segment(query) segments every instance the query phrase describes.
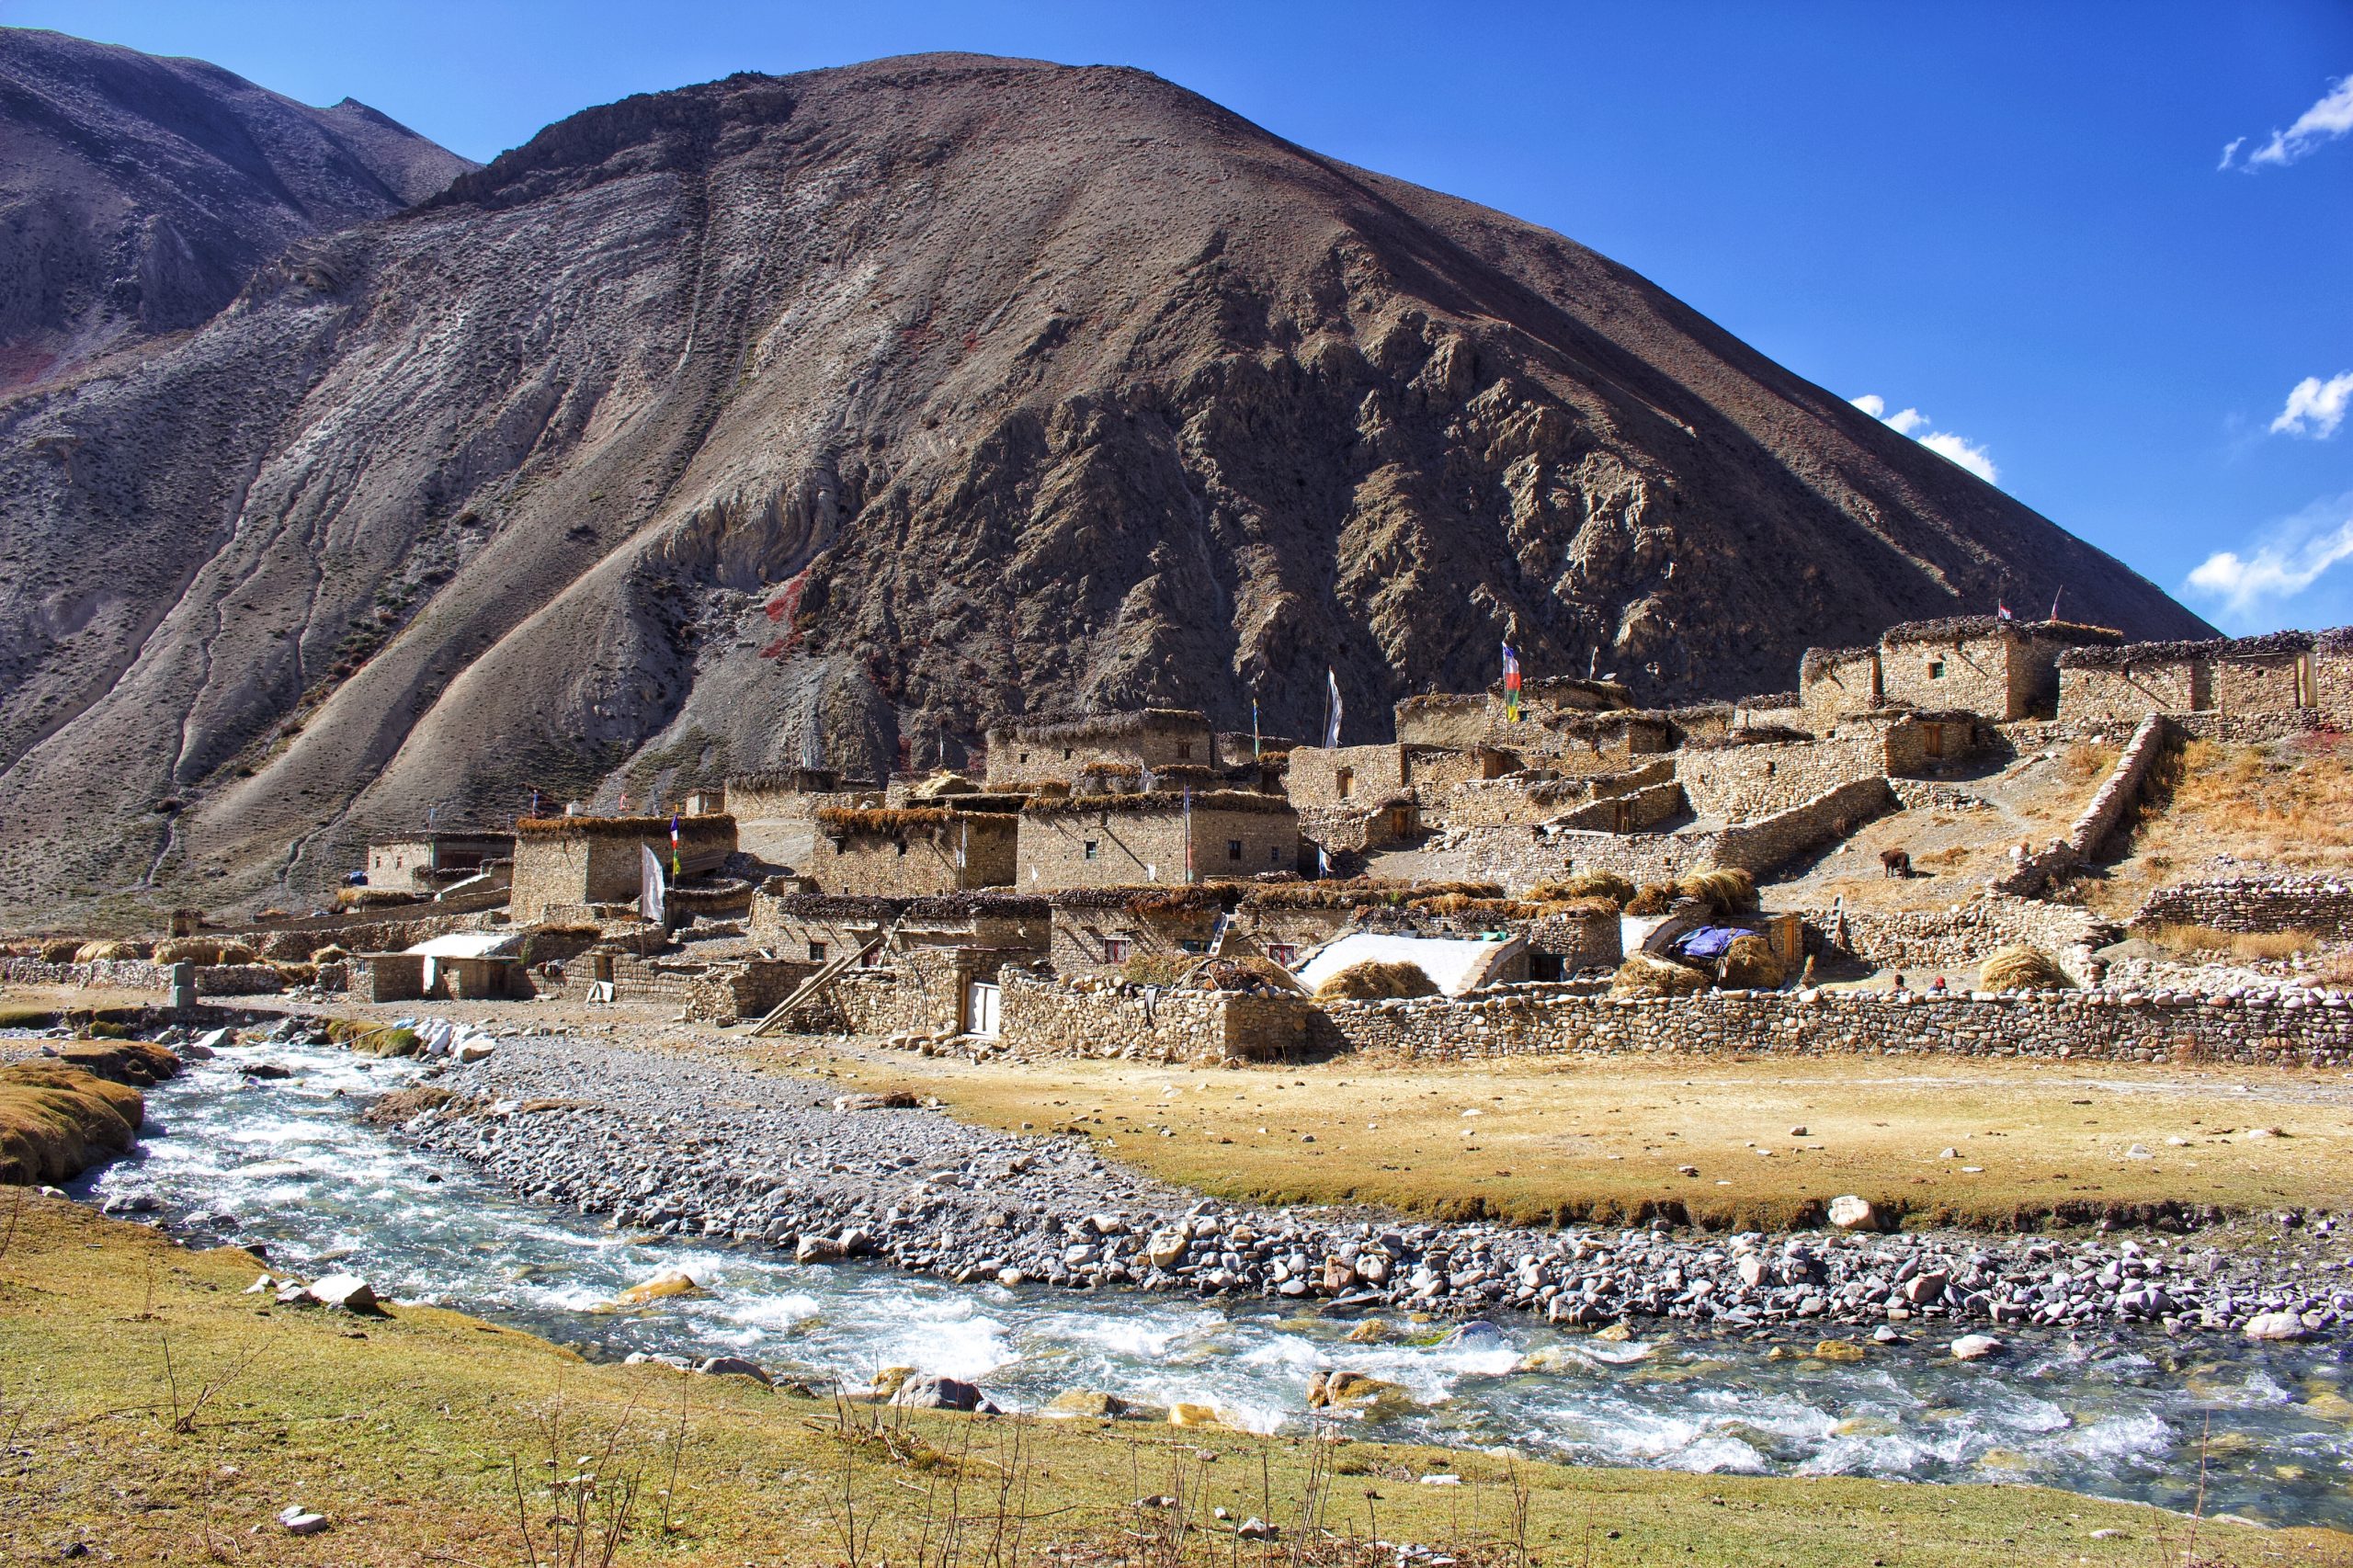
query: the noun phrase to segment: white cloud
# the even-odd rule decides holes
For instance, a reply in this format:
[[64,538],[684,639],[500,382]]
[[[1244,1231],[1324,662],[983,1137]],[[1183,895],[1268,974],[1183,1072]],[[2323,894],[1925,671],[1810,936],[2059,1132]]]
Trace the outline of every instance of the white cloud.
[[2247,138],[2243,135],[2234,139],[2225,145],[2217,166],[2218,172],[2229,168],[2239,148],[2244,145]]
[[2291,389],[2282,412],[2269,424],[2271,433],[2307,436],[2325,440],[2340,426],[2353,401],[2353,370],[2336,375],[2325,382],[2316,377],[2307,377]]
[[1915,408],[1908,407],[1889,415],[1885,400],[1876,394],[1866,394],[1850,400],[1853,405],[1902,434],[1909,437],[1989,483],[1998,483],[1998,472],[1986,448],[1955,434],[1927,429],[1931,421]]
[[2247,616],[2273,603],[2301,596],[2334,566],[2353,557],[2353,494],[2320,504],[2265,531],[2244,555],[2235,551],[2216,551],[2188,575],[2187,589],[2219,604],[2224,613],[2234,617]]
[[[2333,81],[2327,92],[2284,131],[2275,130],[2268,141],[2245,156],[2238,165],[2249,173],[2263,165],[2285,166],[2353,131],[2353,75]],[[2230,168],[2237,150],[2248,138],[2237,138],[2225,147],[2218,168]]]

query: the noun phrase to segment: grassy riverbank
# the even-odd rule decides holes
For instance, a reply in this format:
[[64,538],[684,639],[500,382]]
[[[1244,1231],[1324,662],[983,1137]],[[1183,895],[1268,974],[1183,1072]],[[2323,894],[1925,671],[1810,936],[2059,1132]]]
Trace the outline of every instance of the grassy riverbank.
[[[16,1190],[0,1200],[0,1561],[47,1561],[80,1541],[100,1561],[507,1564],[574,1561],[550,1519],[580,1510],[597,1562],[604,1520],[627,1513],[618,1562],[938,1562],[943,1531],[961,1529],[962,1562],[1021,1538],[1003,1561],[1175,1563],[1166,1540],[1182,1524],[1199,1561],[1237,1561],[1211,1510],[1261,1516],[1317,1546],[1296,1562],[1372,1563],[1388,1556],[1347,1545],[1370,1532],[1458,1548],[1467,1562],[1899,1564],[2182,1562],[2187,1519],[2038,1489],[1733,1478],[1513,1464],[1488,1456],[1367,1444],[1269,1440],[1222,1430],[1091,1421],[1036,1422],[880,1412],[847,1428],[830,1403],[652,1367],[590,1366],[543,1342],[450,1312],[406,1307],[372,1319],[278,1308],[242,1292],[261,1266],[242,1251],[182,1252],[150,1232]],[[2207,1521],[2197,1533],[2200,1563],[2353,1562],[2346,1539],[2319,1531],[2266,1531]],[[308,1540],[287,1535],[274,1516],[295,1502],[329,1516],[331,1529]],[[1240,1550],[1240,1562],[1291,1564],[1290,1540]],[[1299,1529],[1310,1496],[1335,1540]],[[1419,1485],[1428,1473],[1460,1474],[1463,1486]],[[1175,1507],[1138,1508],[1139,1496],[1177,1496]],[[593,1472],[596,1485],[548,1486]]]
[[1536,1221],[1643,1218],[1673,1204],[1696,1223],[1770,1228],[1812,1221],[1830,1198],[1851,1192],[1920,1219],[2000,1225],[2211,1203],[2234,1211],[2353,1208],[2353,1074],[2138,1066],[2094,1067],[1995,1061],[1916,1062],[1858,1057],[1739,1061],[1622,1058],[1435,1065],[1355,1059],[1295,1069],[1208,1070],[1116,1062],[981,1064],[898,1052],[745,1042],[756,1060],[829,1069],[864,1087],[937,1096],[957,1115],[1000,1129],[1079,1131],[1120,1160],[1223,1198],[1270,1202],[1373,1201],[1422,1216]]

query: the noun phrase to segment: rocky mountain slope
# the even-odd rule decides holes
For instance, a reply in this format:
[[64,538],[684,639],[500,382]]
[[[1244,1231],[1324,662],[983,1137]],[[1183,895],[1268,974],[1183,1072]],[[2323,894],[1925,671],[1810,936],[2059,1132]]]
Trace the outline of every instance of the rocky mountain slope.
[[145,883],[228,899],[316,892],[376,833],[512,814],[536,790],[603,799],[818,754],[854,771],[962,756],[995,719],[1079,705],[1188,704],[1240,725],[1256,693],[1270,733],[1314,733],[1326,665],[1340,672],[1351,740],[1382,736],[1396,696],[1485,683],[1506,636],[1536,675],[1615,671],[1652,700],[1788,688],[1802,647],[2067,585],[2069,612],[2154,638],[2204,630],[2154,586],[1993,488],[1756,354],[1651,284],[1554,233],[1315,155],[1146,74],[931,55],[782,78],[745,76],[584,111],[399,217],[297,244],[188,340],[108,374],[0,402],[0,886],[21,910]]
[[474,165],[353,100],[322,109],[297,103],[202,61],[157,58],[50,31],[0,28],[0,389],[59,373],[115,346],[199,325],[233,299],[256,266],[297,239],[387,215],[429,196]]

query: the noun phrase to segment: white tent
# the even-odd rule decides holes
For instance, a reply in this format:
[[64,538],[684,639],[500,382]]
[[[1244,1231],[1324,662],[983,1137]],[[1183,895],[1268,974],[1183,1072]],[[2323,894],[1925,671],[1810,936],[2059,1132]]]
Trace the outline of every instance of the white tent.
[[1312,991],[1327,979],[1361,962],[1408,962],[1420,969],[1446,996],[1459,996],[1489,983],[1506,960],[1519,953],[1525,946],[1519,937],[1499,940],[1427,937],[1369,933],[1350,933],[1337,937],[1313,953],[1297,971],[1300,981]]

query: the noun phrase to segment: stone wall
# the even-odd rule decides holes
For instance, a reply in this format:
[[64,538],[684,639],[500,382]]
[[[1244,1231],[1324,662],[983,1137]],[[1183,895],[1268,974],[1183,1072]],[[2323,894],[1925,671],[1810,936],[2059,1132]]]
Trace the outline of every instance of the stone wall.
[[1847,715],[1876,710],[1881,706],[1879,650],[1875,647],[1839,650],[1808,649],[1801,666],[1800,706],[1810,718],[1825,726]]
[[1675,779],[1677,757],[1670,754],[1618,773],[1562,778],[1540,769],[1526,769],[1491,778],[1467,778],[1453,783],[1434,797],[1429,790],[1422,790],[1424,812],[1433,824],[1444,828],[1537,824],[1593,801]]
[[1880,733],[1840,734],[1820,740],[1684,749],[1676,755],[1677,776],[1694,812],[1734,822],[1788,810],[1841,785],[1886,774],[1886,742]]
[[1142,716],[1108,715],[1093,733],[1084,720],[1067,724],[1003,726],[988,733],[985,779],[991,789],[1051,780],[1070,782],[1089,764],[1127,765],[1158,769],[1172,766],[1211,766],[1216,759],[1216,735],[1199,712],[1152,710]]
[[2169,715],[2169,722],[2184,735],[2219,744],[2260,744],[2290,739],[2330,727],[2330,719],[2318,709],[2308,709],[2277,712],[2204,712]]
[[2203,659],[2177,658],[2139,665],[2061,665],[2059,715],[2069,721],[2135,722],[2152,712],[2186,712],[2211,708],[2208,665]]
[[2175,736],[2174,721],[2154,713],[2142,720],[2106,778],[2069,829],[2068,834],[2043,849],[2015,858],[2011,867],[1988,880],[1997,892],[2025,896],[2039,894],[2053,880],[2063,876],[2093,857],[2136,803],[2150,769]]
[[2018,943],[2049,951],[2079,985],[2096,983],[2099,966],[2091,952],[2114,938],[2114,928],[2080,907],[1988,892],[1952,909],[1889,911],[1839,910],[1807,916],[1826,943],[1875,968],[1899,971],[1920,984],[1940,975],[1965,990],[1974,984],[1978,965],[1997,949]]
[[1013,881],[1019,825],[1014,813],[955,812],[945,825],[891,833],[845,832],[820,824],[813,854],[796,869],[815,881],[824,892],[857,896],[916,897],[1008,884]]
[[[1023,892],[1157,881],[1180,884],[1188,881],[1188,816],[1178,806],[1151,809],[1107,809],[1042,813],[1025,812],[1020,818],[1017,885]],[[1223,810],[1199,798],[1190,816],[1191,881],[1246,877],[1267,871],[1294,869],[1299,862],[1300,818],[1289,808]]]
[[2353,628],[2340,628],[2318,636],[2312,657],[2313,707],[2338,724],[2353,724]]
[[[1066,976],[1113,973],[1130,957],[1181,958],[1205,952],[1220,918],[1218,909],[1158,912],[1142,915],[1124,907],[1057,906],[1053,915],[1050,956],[1057,973]],[[1112,943],[1123,944],[1126,951],[1116,954]]]
[[[110,989],[168,993],[171,965],[144,960],[122,960],[84,963],[49,963],[36,959],[10,958],[0,960],[0,983],[17,984],[67,985],[89,989]],[[277,971],[264,964],[198,966],[194,973],[199,995],[244,995],[267,994],[281,990],[284,983]]]
[[1860,824],[1898,806],[1884,778],[1869,778],[1843,784],[1779,812],[1727,827],[1717,834],[1709,866],[1745,869],[1760,878],[1802,853],[1847,837]]
[[2270,879],[2247,879],[2186,883],[2159,890],[2146,900],[2130,921],[2135,928],[2175,924],[2227,931],[2256,934],[2307,930],[2331,939],[2353,939],[2353,888],[2341,879],[2313,876]]
[[771,866],[797,868],[817,849],[815,813],[822,809],[875,809],[884,804],[884,791],[870,790],[804,791],[783,787],[755,787],[731,781],[728,790],[729,812],[738,820],[738,848]]
[[1410,780],[1406,746],[1393,743],[1338,747],[1300,746],[1290,752],[1286,778],[1287,793],[1295,807],[1361,810],[1404,793]]
[[2222,713],[2259,713],[2282,712],[2313,706],[2309,653],[2302,651],[2286,651],[2265,654],[2217,657],[2211,672],[2212,707]]
[[1785,811],[1722,829],[1629,834],[1565,830],[1532,833],[1512,828],[1472,830],[1462,841],[1468,876],[1502,884],[1512,894],[1577,871],[1611,870],[1639,882],[1672,881],[1698,869],[1743,869],[1761,877],[1802,852],[1849,835],[1859,824],[1898,804],[1885,778],[1871,778],[1842,785]]
[[1310,1020],[1311,1044],[1322,1050],[1390,1052],[1427,1061],[1545,1054],[1974,1056],[2087,1061],[2206,1062],[2319,1068],[2353,1064],[2353,1002],[2346,998],[2198,999],[2180,994],[2028,993],[1937,999],[1882,992],[1711,992],[1682,999],[1619,999],[1533,989],[1479,999],[1318,1004]]
[[1145,991],[1129,987],[1085,989],[1015,971],[1003,975],[1003,1044],[1012,1055],[1026,1057],[1081,1056],[1203,1062],[1283,1060],[1295,1056],[1305,1045],[1311,1006],[1302,999],[1188,990]]
[[714,967],[702,976],[689,980],[686,988],[686,1012],[690,1019],[722,1026],[763,1017],[824,966],[805,960],[754,960]]
[[1597,831],[1620,835],[1643,832],[1686,812],[1689,808],[1684,785],[1671,779],[1622,792],[1606,794],[1549,818],[1550,824],[1563,830]]
[[[508,909],[517,922],[537,922],[547,908],[557,904],[631,901],[638,896],[642,881],[642,849],[650,847],[667,870],[672,857],[668,818],[585,819],[574,826],[561,819],[545,819],[546,825],[517,834]],[[732,816],[683,817],[680,824],[679,855],[688,873],[713,869],[737,848],[736,827]]]

